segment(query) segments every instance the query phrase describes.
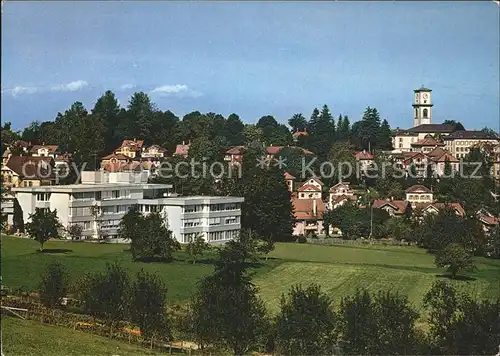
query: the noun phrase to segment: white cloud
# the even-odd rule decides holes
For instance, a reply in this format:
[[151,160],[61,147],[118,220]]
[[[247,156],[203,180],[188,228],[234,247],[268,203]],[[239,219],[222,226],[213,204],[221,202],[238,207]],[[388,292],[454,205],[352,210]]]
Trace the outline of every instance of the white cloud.
[[87,82],[83,80],[77,80],[79,81],[75,81],[65,84],[58,85],[51,88],[51,90],[56,91],[60,91],[71,92],[80,90],[89,86],[88,82]]
[[186,85],[184,84],[178,84],[174,85],[165,85],[154,88],[151,92],[151,94],[157,94],[161,96],[175,95],[180,96],[185,96],[198,97],[202,95],[202,94],[193,90]]
[[126,90],[134,88],[136,86],[133,84],[125,84],[121,86],[120,89],[122,90]]
[[17,86],[11,89],[2,90],[2,94],[7,93],[7,94],[11,94],[14,97],[16,97],[23,94],[31,94],[36,93],[39,89],[35,87],[27,87],[21,86]]

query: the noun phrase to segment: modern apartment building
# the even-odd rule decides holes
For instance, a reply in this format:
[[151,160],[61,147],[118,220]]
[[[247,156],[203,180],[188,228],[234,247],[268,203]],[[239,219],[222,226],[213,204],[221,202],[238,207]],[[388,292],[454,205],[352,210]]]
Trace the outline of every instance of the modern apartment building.
[[472,147],[481,145],[482,144],[488,144],[494,146],[500,144],[500,138],[483,131],[469,131],[461,130],[449,135],[444,138],[445,148],[453,155],[458,158],[464,158],[470,151]]
[[239,233],[240,228],[241,204],[244,198],[232,197],[173,197],[168,191],[173,187],[168,184],[147,184],[147,172],[82,172],[81,184],[16,188],[12,189],[22,209],[24,221],[28,223],[30,215],[38,208],[56,209],[61,224],[66,228],[76,223],[83,227],[84,238],[104,238],[113,239],[117,238],[120,220],[131,206],[137,205],[142,213],[157,211],[163,214],[176,239],[181,243],[188,242],[190,237],[199,232],[208,241],[226,241],[232,239]]

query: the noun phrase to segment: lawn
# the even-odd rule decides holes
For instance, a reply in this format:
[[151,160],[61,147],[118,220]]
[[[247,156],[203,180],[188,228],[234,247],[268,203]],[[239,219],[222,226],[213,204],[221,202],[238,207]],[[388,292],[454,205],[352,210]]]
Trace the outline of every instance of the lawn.
[[[434,257],[423,250],[413,247],[369,245],[354,246],[350,245],[329,246],[323,245],[279,243],[266,261],[262,261],[260,266],[252,268],[253,280],[260,290],[260,294],[272,312],[278,310],[281,293],[286,293],[293,284],[301,283],[305,285],[314,282],[319,283],[324,291],[333,297],[338,305],[339,298],[355,291],[357,287],[365,287],[371,290],[388,289],[405,294],[416,307],[420,308],[423,295],[429,288],[433,282],[439,279],[450,280],[442,275],[445,271],[434,266]],[[58,260],[66,267],[73,279],[89,271],[99,271],[105,268],[106,263],[117,261],[133,274],[142,268],[148,271],[158,273],[168,286],[168,300],[174,303],[187,302],[195,289],[198,281],[213,270],[213,252],[209,253],[204,260],[194,265],[190,263],[187,255],[183,251],[175,253],[173,263],[147,263],[133,262],[127,245],[117,244],[101,244],[82,242],[50,241],[45,244],[45,249],[60,252],[52,253],[37,253],[38,243],[32,240],[3,236],[2,241],[1,261],[3,284],[13,288],[24,287],[29,290],[36,289],[45,266],[51,261]],[[500,292],[500,261],[481,258],[476,258],[477,271],[467,273],[467,278],[451,282],[461,289],[479,298],[496,298]]]
[[79,331],[50,325],[42,325],[38,322],[30,320],[24,320],[12,317],[3,316],[1,321],[2,331],[2,351],[6,356],[13,355],[80,355],[84,354],[89,355],[121,355],[119,356],[149,355],[158,354],[158,353],[123,342]]

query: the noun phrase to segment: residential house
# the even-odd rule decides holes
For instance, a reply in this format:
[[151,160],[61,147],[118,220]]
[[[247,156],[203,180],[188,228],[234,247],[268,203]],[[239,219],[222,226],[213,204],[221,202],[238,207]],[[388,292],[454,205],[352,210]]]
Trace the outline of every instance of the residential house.
[[433,192],[428,188],[422,185],[416,185],[409,187],[406,191],[406,200],[410,202],[411,203],[414,208],[416,204],[421,203],[428,203],[433,202]]
[[59,145],[47,145],[43,144],[41,145],[35,145],[31,147],[30,152],[33,157],[50,157],[55,158],[58,152]]
[[168,184],[147,184],[147,175],[142,172],[119,172],[107,173],[102,171],[90,172],[83,171],[81,184],[13,189],[22,209],[24,221],[29,223],[29,215],[39,208],[57,209],[57,215],[62,225],[67,228],[73,224],[82,225],[84,238],[100,237],[118,240],[118,230],[121,219],[132,206],[138,206],[139,211],[145,214],[152,212],[159,212],[179,242],[186,243],[198,233],[209,243],[225,242],[238,236],[240,229],[241,204],[245,199],[238,197],[215,197],[205,196],[171,197],[169,190],[173,187]]
[[500,216],[495,216],[489,212],[484,209],[481,209],[477,214],[477,218],[482,224],[484,232],[487,233],[500,224]]
[[329,191],[328,208],[331,210],[343,205],[349,202],[353,203],[357,201],[357,197],[355,193],[351,188],[349,182],[339,182],[330,188]]
[[457,202],[444,203],[442,202],[426,202],[424,203],[417,203],[415,208],[421,210],[423,215],[431,213],[434,214],[438,214],[442,209],[449,208],[453,209],[457,215],[462,217],[465,216],[465,211],[461,204]]
[[380,209],[384,210],[392,217],[397,217],[410,216],[412,211],[412,206],[409,201],[401,200],[374,200],[372,207],[375,209]]
[[405,130],[397,129],[393,132],[392,139],[393,146],[395,150],[402,152],[407,152],[413,150],[412,144],[424,139],[429,135],[434,138],[443,138],[452,133],[455,129],[454,125],[442,124],[422,124],[415,127]]
[[279,155],[280,151],[285,147],[290,149],[297,150],[301,153],[305,155],[314,155],[314,153],[308,150],[301,147],[295,146],[275,146],[271,145],[266,148],[266,150],[267,158],[270,160]]
[[412,165],[415,167],[416,173],[418,177],[423,177],[426,173],[426,168],[429,163],[430,165],[430,158],[424,154],[420,152],[403,152],[401,153],[397,153],[393,155],[393,159],[396,165],[402,169],[409,171]]
[[24,187],[33,187],[53,184],[55,177],[54,163],[53,158],[45,156],[46,157],[34,156],[15,156],[11,155],[8,159],[5,165],[1,167],[2,183],[5,188]]
[[320,179],[316,177],[311,177],[298,188],[298,199],[321,199],[322,197],[323,183]]
[[164,148],[158,145],[154,144],[146,148],[141,154],[142,159],[145,159],[151,161],[159,161],[163,160],[166,156],[167,150]]
[[143,148],[144,141],[142,140],[138,140],[134,138],[133,140],[129,140],[127,139],[122,142],[121,146],[113,152],[117,155],[123,155],[128,157],[132,159],[138,158],[141,156],[141,152]]
[[301,136],[308,136],[307,129],[308,128],[304,128],[304,131],[301,131],[297,129],[296,131],[292,133],[292,135],[294,142],[297,142]]
[[360,152],[356,152],[355,155],[356,160],[358,163],[359,168],[361,172],[365,172],[370,168],[374,161],[374,156],[370,153],[365,150],[364,150]]
[[284,175],[285,180],[289,191],[292,192],[294,191],[294,182],[296,178],[294,176],[287,172],[285,172]]
[[[452,172],[457,172],[459,169],[460,161],[455,157],[448,152],[439,148],[438,148],[427,154],[431,161],[433,172],[439,176],[444,175],[445,171],[446,162],[449,162],[450,166],[451,166]],[[443,153],[438,155],[437,149],[443,151]]]
[[246,147],[244,146],[234,146],[227,150],[224,157],[224,160],[232,165],[241,165],[243,162],[243,156],[246,151]]
[[498,145],[500,142],[500,138],[483,131],[473,131],[461,130],[453,133],[443,138],[447,149],[451,154],[458,158],[463,158],[469,153],[471,148],[477,145],[482,144]]
[[185,144],[184,140],[182,143],[183,144],[178,144],[174,153],[173,152],[173,156],[176,156],[187,157],[188,155],[190,145],[189,143]]
[[121,154],[113,153],[102,158],[101,161],[101,168],[109,172],[115,172],[119,171],[121,167],[128,163],[132,162],[132,158],[129,156]]
[[293,235],[305,235],[313,233],[318,235],[323,233],[323,215],[326,209],[324,202],[320,199],[300,199],[296,197],[292,197],[292,203],[294,210],[294,214],[295,222],[293,230]]

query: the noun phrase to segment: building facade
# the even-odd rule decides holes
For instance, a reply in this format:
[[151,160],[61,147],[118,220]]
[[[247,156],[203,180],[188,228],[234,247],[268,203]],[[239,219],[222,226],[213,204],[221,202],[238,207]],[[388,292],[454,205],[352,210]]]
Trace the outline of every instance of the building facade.
[[445,137],[444,138],[445,148],[453,155],[458,158],[464,158],[470,151],[474,146],[485,144],[496,145],[500,144],[500,139],[489,134],[483,131],[469,131],[461,130],[453,133]]
[[232,197],[171,197],[169,190],[173,187],[168,184],[147,184],[147,172],[118,172],[108,173],[101,171],[94,172],[82,172],[82,183],[69,185],[14,188],[14,192],[23,212],[23,220],[29,223],[29,215],[35,212],[35,208],[57,209],[57,216],[65,229],[75,224],[82,225],[84,238],[98,238],[117,239],[120,220],[132,206],[138,206],[140,211],[146,213],[156,211],[163,214],[166,222],[177,240],[182,243],[189,241],[190,234],[200,233],[208,242],[227,241],[236,236],[240,229],[241,204],[244,198]]

